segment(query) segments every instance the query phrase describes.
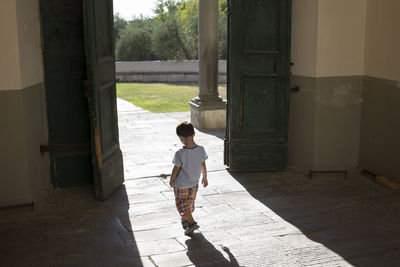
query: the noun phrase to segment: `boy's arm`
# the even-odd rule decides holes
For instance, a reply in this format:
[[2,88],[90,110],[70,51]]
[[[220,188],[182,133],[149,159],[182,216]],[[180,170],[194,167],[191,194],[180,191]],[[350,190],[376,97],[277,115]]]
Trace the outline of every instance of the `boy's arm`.
[[170,181],[170,186],[173,187],[174,181],[179,172],[181,167],[174,165],[171,176]]
[[202,173],[203,177],[202,179],[202,183],[204,187],[207,187],[208,183],[207,176],[207,171],[205,162],[206,161],[202,162],[201,167],[202,165]]

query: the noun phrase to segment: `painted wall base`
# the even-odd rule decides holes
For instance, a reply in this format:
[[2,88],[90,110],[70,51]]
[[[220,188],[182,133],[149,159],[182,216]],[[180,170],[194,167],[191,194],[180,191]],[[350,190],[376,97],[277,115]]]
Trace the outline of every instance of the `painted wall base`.
[[395,81],[375,78],[366,76],[365,81],[365,87],[363,95],[363,110],[361,124],[360,153],[360,167],[376,174],[400,181],[400,81]]
[[191,109],[191,121],[193,126],[201,130],[210,130],[225,129],[226,125],[226,101],[220,102],[208,102],[198,103],[194,101],[189,102]]
[[289,125],[288,164],[303,169],[326,170],[352,169],[360,167],[374,173],[394,179],[400,179],[400,104],[400,82],[364,76],[334,77],[312,78],[314,77],[292,76],[292,86],[300,86],[300,91],[291,95]]
[[311,77],[296,76],[292,76],[292,87],[296,86],[300,86],[300,91],[291,95],[289,122],[289,134],[288,152],[289,164],[296,167],[304,169],[321,170],[333,170],[352,169],[358,166],[359,160],[360,128],[363,84],[364,76],[348,76],[315,78]]
[[48,133],[45,107],[44,88],[43,84],[39,83],[30,87],[18,90],[6,90],[0,91],[0,197],[0,207],[29,204],[33,202],[37,203],[43,196],[44,191],[50,187],[50,173],[49,158],[47,154],[40,153],[40,145],[48,143]]

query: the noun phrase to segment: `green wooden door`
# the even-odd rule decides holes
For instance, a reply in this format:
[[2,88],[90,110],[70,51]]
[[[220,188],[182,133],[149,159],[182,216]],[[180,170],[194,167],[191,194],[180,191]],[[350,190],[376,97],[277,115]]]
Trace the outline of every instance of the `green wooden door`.
[[49,151],[51,168],[51,174],[53,185],[58,188],[72,187],[93,184],[90,142],[90,125],[88,113],[88,103],[84,93],[83,81],[86,77],[86,69],[83,39],[83,27],[82,0],[40,0],[40,12],[42,31],[42,41],[45,81],[48,125],[49,131],[49,144],[42,146],[42,152]]
[[276,171],[285,169],[287,162],[287,136],[289,93],[290,65],[290,32],[291,0],[230,0],[229,30],[228,85],[228,109],[227,124],[226,161],[231,171]]
[[114,44],[113,35],[113,4],[112,0],[84,0],[83,3],[85,48],[88,80],[87,82],[89,101],[89,115],[91,124],[92,158],[94,177],[95,191],[97,199],[104,199],[108,196],[123,183],[124,179],[123,174],[123,161],[119,143],[118,125],[116,103],[115,70]]

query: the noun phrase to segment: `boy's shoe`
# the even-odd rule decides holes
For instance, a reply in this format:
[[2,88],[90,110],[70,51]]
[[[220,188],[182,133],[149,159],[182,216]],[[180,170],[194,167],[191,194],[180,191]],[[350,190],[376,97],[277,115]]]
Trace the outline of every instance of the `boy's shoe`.
[[185,235],[189,235],[195,231],[193,230],[199,229],[199,225],[195,222],[191,223],[193,224],[189,224],[188,229],[185,230]]
[[184,230],[187,230],[189,226],[189,222],[186,220],[181,220],[182,226]]

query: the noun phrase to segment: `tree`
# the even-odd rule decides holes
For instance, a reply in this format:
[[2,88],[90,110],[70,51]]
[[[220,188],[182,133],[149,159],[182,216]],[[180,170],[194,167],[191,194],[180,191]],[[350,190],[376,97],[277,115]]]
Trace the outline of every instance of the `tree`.
[[152,45],[152,38],[153,30],[150,21],[138,19],[130,22],[124,29],[121,34],[121,35],[116,44],[116,60],[121,61],[135,61],[152,60],[156,59],[155,53],[153,52]]
[[[156,59],[165,60],[186,60],[198,59],[198,22],[199,0],[158,0],[154,9],[156,15],[155,18],[147,18],[141,17],[129,22],[126,21],[117,14],[114,19],[116,47],[116,54],[117,60],[152,60]],[[219,0],[219,42],[218,46],[220,59],[227,59],[227,21],[228,5],[227,0]]]
[[121,17],[119,13],[116,13],[114,16],[114,41],[117,42],[120,37],[121,33],[128,24],[128,23],[125,19]]
[[227,0],[219,0],[219,42],[218,46],[219,50],[219,58],[222,59],[227,59],[228,53],[228,42],[227,37],[228,17],[228,5]]
[[188,59],[198,59],[198,22],[199,0],[188,0],[186,1],[182,1],[177,12],[177,17],[179,28],[180,33],[181,31],[182,40],[188,52]]
[[157,3],[156,15],[155,33],[153,42],[153,46],[156,54],[163,60],[168,59],[182,60],[183,59],[190,59],[191,57],[189,52],[182,38],[183,34],[180,28],[181,28],[178,21],[177,15],[181,2],[177,2],[172,0],[159,0]]

